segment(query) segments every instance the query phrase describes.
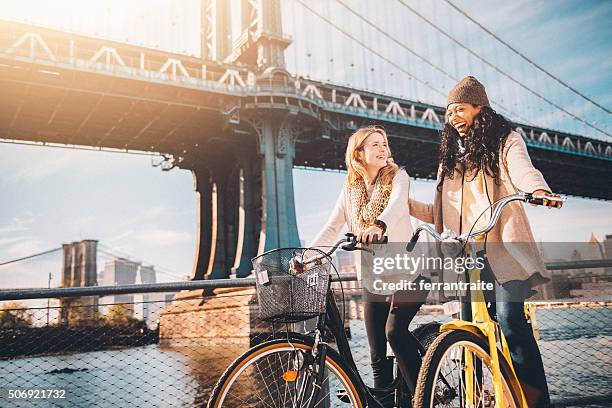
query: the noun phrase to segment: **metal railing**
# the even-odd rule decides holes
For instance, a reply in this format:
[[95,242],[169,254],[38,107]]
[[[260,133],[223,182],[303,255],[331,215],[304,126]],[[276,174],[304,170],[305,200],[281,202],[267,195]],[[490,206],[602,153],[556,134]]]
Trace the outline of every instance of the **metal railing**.
[[[26,398],[31,390],[63,390],[65,398],[47,401],[58,406],[88,407],[135,406],[202,406],[207,400],[213,385],[231,361],[254,344],[271,335],[271,327],[260,322],[253,278],[170,283],[50,289],[24,289],[0,291],[0,300],[4,301],[0,315],[0,406],[30,406],[35,397]],[[552,398],[558,406],[604,406],[612,402],[612,394],[609,386],[612,382],[612,316],[609,303],[566,302],[562,304],[538,303],[537,318],[540,336],[539,345],[543,356]],[[347,327],[354,356],[366,381],[371,381],[368,344],[363,321],[363,310],[355,274],[341,274],[348,318]],[[437,305],[424,305],[410,328],[435,320],[448,320]],[[22,390],[17,400],[15,390]],[[13,399],[7,400],[12,389]]]

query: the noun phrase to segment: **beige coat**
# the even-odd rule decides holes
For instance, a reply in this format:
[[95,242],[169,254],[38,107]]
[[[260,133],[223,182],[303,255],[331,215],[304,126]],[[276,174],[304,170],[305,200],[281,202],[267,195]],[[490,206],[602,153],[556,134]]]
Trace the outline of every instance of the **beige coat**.
[[[529,279],[533,287],[547,281],[540,275],[546,271],[535,243],[529,222],[521,202],[515,201],[505,207],[498,222],[487,238],[487,250],[489,261],[497,279],[502,284],[512,280],[524,280]],[[524,141],[518,132],[512,131],[509,135],[500,155],[500,185],[496,184],[492,177],[485,177],[491,203],[509,194],[513,194],[518,190],[530,192],[540,189],[550,191],[549,187],[540,172],[532,164]],[[461,176],[456,176],[452,179],[445,179],[441,193],[437,188],[433,204],[425,204],[412,199],[409,200],[410,214],[423,222],[433,224],[438,232],[449,229],[459,234],[462,183]],[[465,233],[471,226],[462,226]],[[436,187],[440,182],[439,176]]]

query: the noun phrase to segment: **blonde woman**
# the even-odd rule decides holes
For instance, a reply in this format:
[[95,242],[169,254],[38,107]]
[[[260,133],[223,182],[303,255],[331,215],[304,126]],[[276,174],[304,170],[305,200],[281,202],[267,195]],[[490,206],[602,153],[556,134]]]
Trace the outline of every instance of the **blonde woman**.
[[[386,235],[390,242],[408,242],[413,232],[409,214],[408,200],[410,179],[405,170],[399,168],[392,159],[385,130],[378,127],[365,127],[357,130],[349,139],[346,154],[347,179],[334,208],[326,224],[309,247],[325,247],[333,244],[345,227],[357,236],[359,242],[366,245],[376,237],[381,238]],[[397,292],[391,296],[376,294],[372,288],[367,285],[365,276],[371,274],[371,270],[363,270],[360,275],[364,288],[364,317],[370,349],[375,388],[388,387],[393,379],[392,364],[386,357],[387,340],[393,349],[402,375],[410,388],[414,385],[420,366],[420,357],[417,346],[417,340],[408,330],[409,324],[422,304],[424,297],[422,293],[411,296],[405,292]]]

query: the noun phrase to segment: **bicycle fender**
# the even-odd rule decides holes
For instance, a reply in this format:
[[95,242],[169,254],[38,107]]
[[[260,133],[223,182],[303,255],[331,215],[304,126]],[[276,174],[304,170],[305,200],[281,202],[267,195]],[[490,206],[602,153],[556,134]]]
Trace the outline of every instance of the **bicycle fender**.
[[471,322],[459,320],[454,320],[447,323],[442,324],[440,328],[440,332],[443,332],[453,330],[461,330],[473,333],[481,338],[486,342],[487,341],[487,337],[483,329],[478,323]]

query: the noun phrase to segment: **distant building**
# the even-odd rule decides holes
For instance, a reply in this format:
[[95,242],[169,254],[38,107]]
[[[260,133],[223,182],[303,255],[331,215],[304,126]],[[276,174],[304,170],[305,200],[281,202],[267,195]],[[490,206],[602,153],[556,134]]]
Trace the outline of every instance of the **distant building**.
[[116,258],[106,262],[103,273],[101,276],[101,284],[106,285],[118,285],[133,284],[136,282],[136,278],[140,264],[142,263],[123,258]]
[[[134,295],[134,317],[140,318],[145,321],[150,328],[156,328],[159,318],[159,312],[165,305],[165,294],[161,293],[143,293]],[[156,274],[154,266],[150,266],[140,265],[136,282],[142,284],[149,284],[156,283]]]
[[[612,234],[609,234],[605,236],[605,238],[602,243],[604,255],[604,259],[607,259],[612,260]],[[608,276],[612,275],[612,267],[605,267],[605,272]]]
[[[100,280],[102,285],[109,285],[113,286],[118,285],[135,284],[138,271],[142,263],[123,258],[116,258],[105,263],[104,270],[100,275]],[[130,316],[133,316],[134,312],[134,295],[130,294],[124,294],[120,295],[105,296],[100,303],[105,305],[124,304]]]
[[[602,243],[598,241],[594,234],[592,234],[590,239],[586,246],[583,256],[584,259],[589,260],[601,260],[605,258],[604,253],[604,248]],[[603,275],[605,272],[605,268],[588,268],[585,272],[595,275]]]
[[[129,316],[145,321],[149,328],[155,328],[158,322],[160,309],[173,299],[173,294],[169,301],[166,294],[162,293],[138,293],[132,294],[107,296],[102,298],[101,302],[105,307],[105,312],[108,313],[109,308],[113,305],[120,304],[124,304]],[[100,272],[99,278],[103,285],[150,284],[157,283],[157,273],[154,266],[150,265],[142,265],[142,263],[123,258],[117,258],[107,262],[106,261],[104,270]]]

